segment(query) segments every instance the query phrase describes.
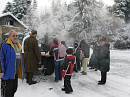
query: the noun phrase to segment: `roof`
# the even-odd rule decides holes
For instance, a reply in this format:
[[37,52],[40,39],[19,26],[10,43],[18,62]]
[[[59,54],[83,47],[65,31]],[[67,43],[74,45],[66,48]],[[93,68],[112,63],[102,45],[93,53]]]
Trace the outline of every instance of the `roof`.
[[3,13],[5,14],[0,14],[0,18],[1,18],[5,16],[11,16],[12,17],[17,21],[24,27],[27,28],[27,26],[21,21],[12,14],[10,13]]

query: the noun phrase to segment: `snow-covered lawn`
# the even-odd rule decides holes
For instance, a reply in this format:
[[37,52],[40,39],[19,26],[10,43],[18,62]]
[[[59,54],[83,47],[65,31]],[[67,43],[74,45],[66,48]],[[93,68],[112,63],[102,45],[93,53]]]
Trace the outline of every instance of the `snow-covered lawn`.
[[19,85],[18,90],[16,93],[15,97],[130,97],[130,50],[121,51],[117,50],[112,50],[111,53],[111,69],[109,73],[108,72],[108,77],[106,85],[101,86],[97,85],[97,82],[100,78],[100,71],[88,70],[88,74],[86,76],[82,75],[79,73],[75,75],[72,79],[72,86],[74,90],[75,91],[71,94],[65,94],[61,89],[63,85],[63,81],[56,83],[54,81],[54,77],[52,76],[50,76],[46,79],[48,79],[46,82],[42,81],[37,84],[30,86],[25,83],[26,82],[19,81]]

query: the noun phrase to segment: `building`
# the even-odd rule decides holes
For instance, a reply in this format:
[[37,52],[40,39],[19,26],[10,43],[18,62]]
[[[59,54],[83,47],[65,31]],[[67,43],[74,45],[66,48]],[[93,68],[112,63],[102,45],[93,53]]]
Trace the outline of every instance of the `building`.
[[9,13],[5,13],[5,14],[0,15],[0,32],[2,32],[2,34],[8,33],[10,30],[17,30],[15,31],[20,32],[24,33],[27,28],[27,26],[13,15],[14,14]]

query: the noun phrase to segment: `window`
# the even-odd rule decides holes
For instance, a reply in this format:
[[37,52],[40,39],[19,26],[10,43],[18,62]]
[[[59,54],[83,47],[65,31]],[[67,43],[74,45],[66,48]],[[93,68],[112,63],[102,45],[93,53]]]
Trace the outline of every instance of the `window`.
[[14,25],[14,21],[12,20],[10,20],[9,23],[9,25]]

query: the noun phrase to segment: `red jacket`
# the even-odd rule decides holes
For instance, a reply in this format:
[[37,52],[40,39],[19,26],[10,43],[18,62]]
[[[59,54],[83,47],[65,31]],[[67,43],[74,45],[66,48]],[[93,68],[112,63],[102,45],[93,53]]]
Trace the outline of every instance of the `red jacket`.
[[65,72],[66,70],[65,75],[70,75],[71,76],[74,70],[74,68],[76,61],[76,57],[72,55],[68,55],[65,57],[64,66],[64,67]]

